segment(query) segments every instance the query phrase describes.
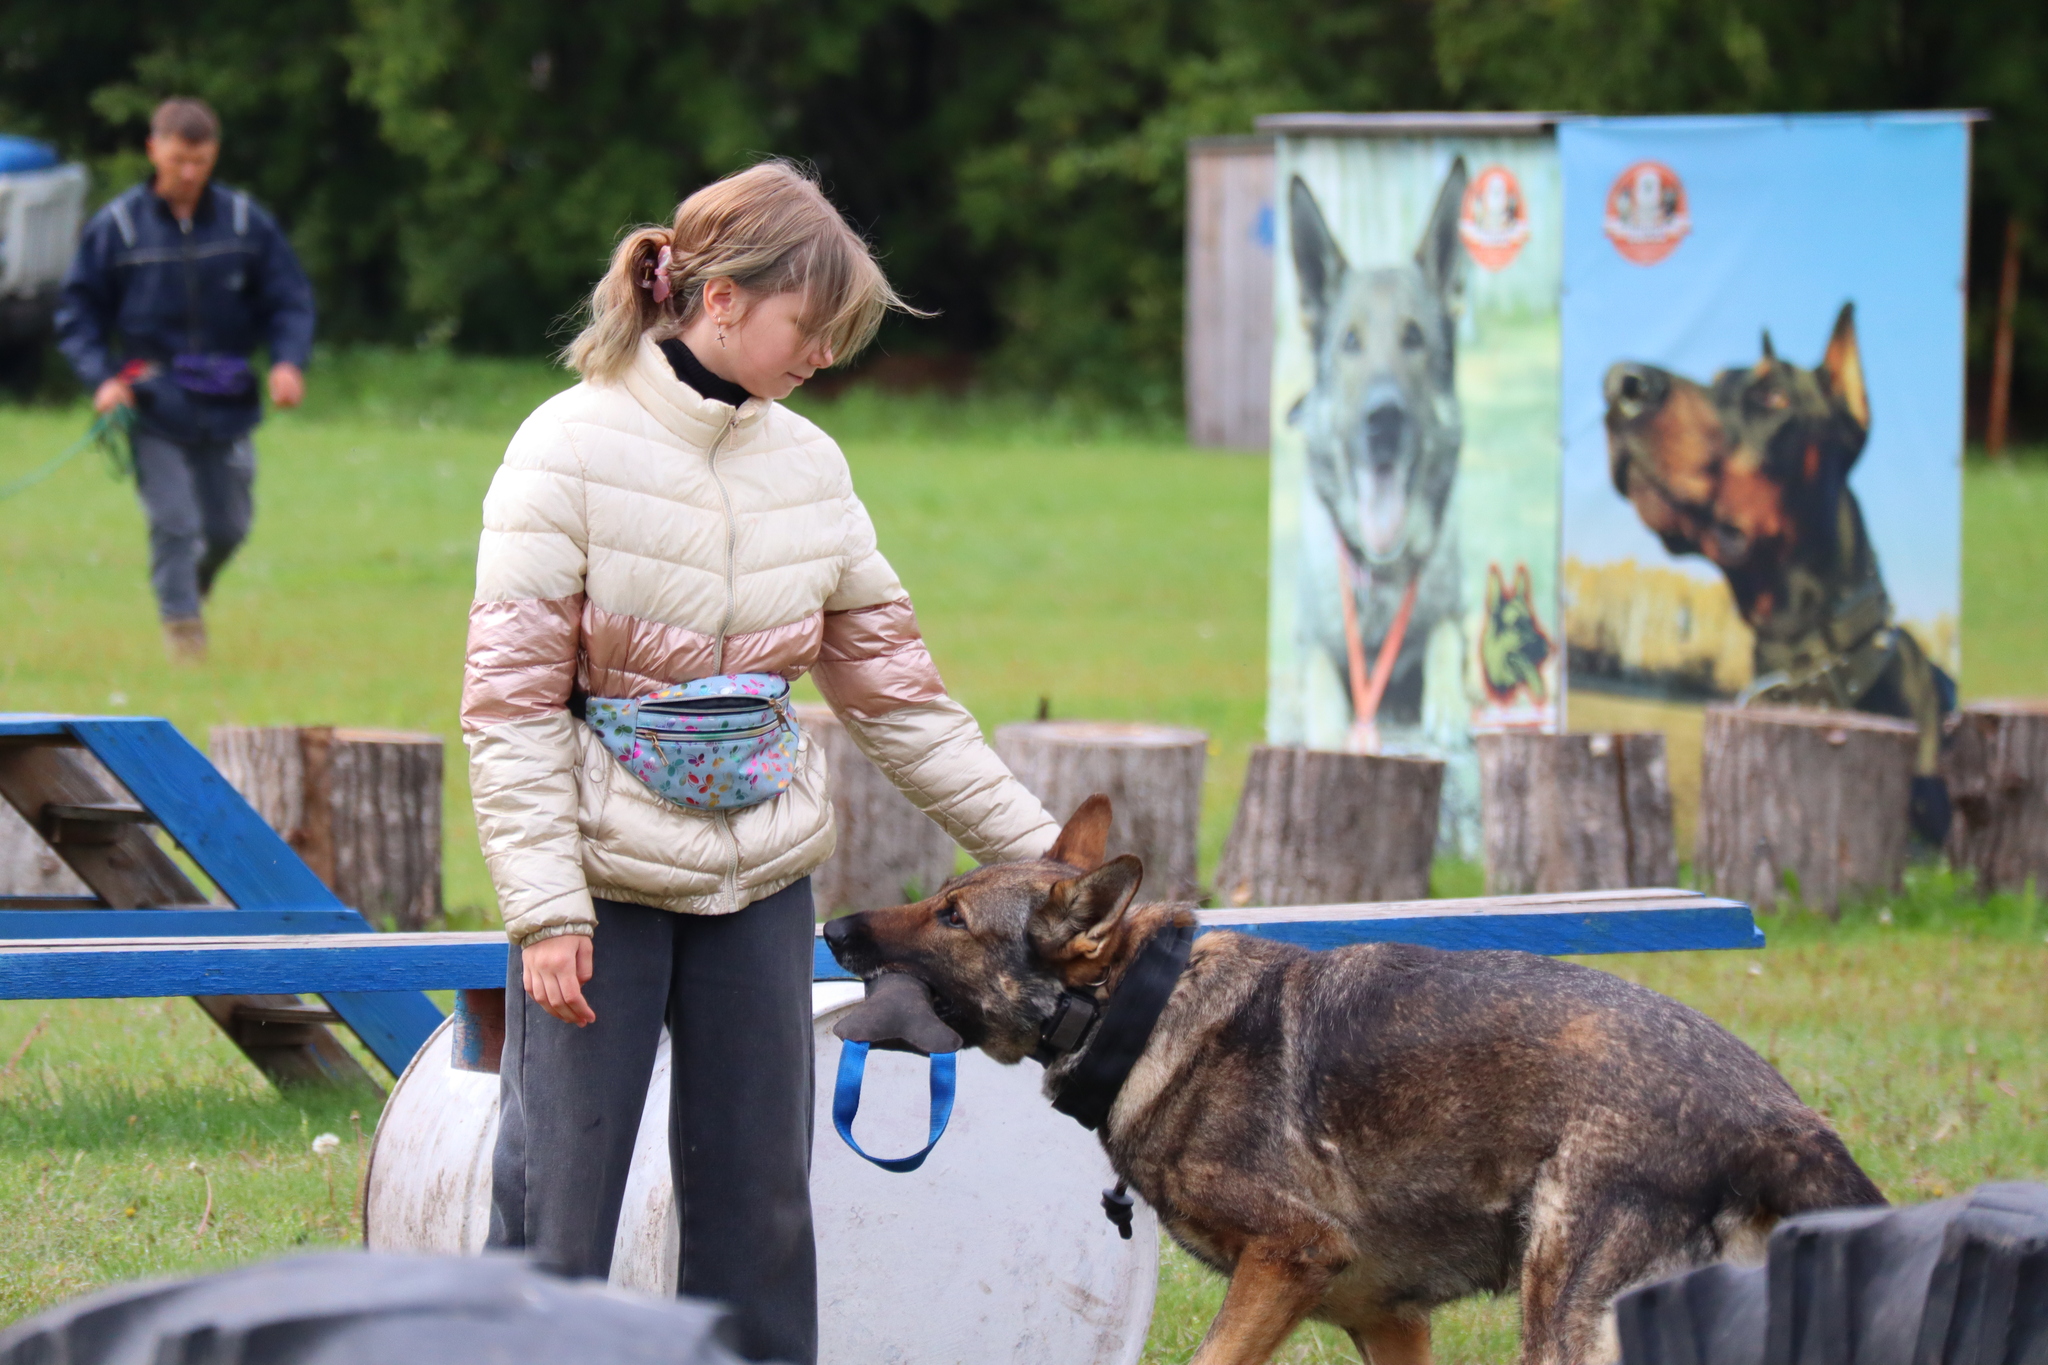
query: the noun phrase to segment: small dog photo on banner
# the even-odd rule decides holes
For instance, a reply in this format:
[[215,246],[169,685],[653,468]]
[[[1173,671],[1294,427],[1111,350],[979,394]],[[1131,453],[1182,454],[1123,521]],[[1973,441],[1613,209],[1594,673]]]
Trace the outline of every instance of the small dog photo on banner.
[[[1572,120],[1558,131],[1565,190],[1563,299],[1564,601],[1573,729],[1665,730],[1682,809],[1687,767],[1697,764],[1704,703],[1736,699],[1864,710],[1912,721],[1921,731],[1917,774],[1933,783],[1942,716],[1954,708],[1959,661],[1964,322],[1962,290],[1970,136],[1965,114]],[[1929,817],[1916,786],[1915,827]]]
[[1476,857],[1479,807],[1474,728],[1556,729],[1563,676],[1558,596],[1560,173],[1549,125],[1526,119],[1516,131],[1417,127],[1293,132],[1277,138],[1268,743],[1440,758],[1447,762],[1439,842],[1446,850]]

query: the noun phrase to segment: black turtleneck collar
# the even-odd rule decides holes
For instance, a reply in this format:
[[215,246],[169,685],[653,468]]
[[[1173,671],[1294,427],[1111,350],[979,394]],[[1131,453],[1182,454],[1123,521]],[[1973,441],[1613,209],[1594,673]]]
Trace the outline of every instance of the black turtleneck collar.
[[677,378],[705,398],[737,407],[754,396],[740,385],[717,376],[701,363],[690,349],[678,339],[672,338],[659,342],[659,347],[670,363]]

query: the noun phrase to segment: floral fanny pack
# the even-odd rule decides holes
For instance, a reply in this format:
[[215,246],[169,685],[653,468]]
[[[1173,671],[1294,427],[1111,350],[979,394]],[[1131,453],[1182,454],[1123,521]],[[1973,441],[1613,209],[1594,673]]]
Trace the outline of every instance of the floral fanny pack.
[[691,809],[709,811],[742,809],[771,800],[792,785],[801,737],[789,700],[789,683],[777,674],[722,674],[662,689],[636,699],[581,698],[579,714],[626,770],[665,800]]

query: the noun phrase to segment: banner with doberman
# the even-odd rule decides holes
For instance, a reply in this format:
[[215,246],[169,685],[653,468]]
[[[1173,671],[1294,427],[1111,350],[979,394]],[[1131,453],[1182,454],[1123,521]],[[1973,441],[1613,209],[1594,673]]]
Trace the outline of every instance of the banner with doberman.
[[1572,728],[1665,728],[1680,760],[1707,701],[1741,699],[1857,709],[1906,718],[1922,731],[1914,824],[1929,839],[1946,827],[1947,804],[1935,775],[1942,717],[1954,708],[1959,649],[1965,249],[1969,132],[1963,117],[1939,115],[1573,119],[1557,133],[1563,182],[1562,374],[1564,643],[1568,657]]
[[1557,727],[1564,665],[1558,605],[1561,190],[1555,140],[1548,136],[1301,136],[1277,139],[1268,738],[1274,744],[1437,757],[1448,761],[1441,841],[1468,856],[1477,851],[1478,799],[1474,727]]

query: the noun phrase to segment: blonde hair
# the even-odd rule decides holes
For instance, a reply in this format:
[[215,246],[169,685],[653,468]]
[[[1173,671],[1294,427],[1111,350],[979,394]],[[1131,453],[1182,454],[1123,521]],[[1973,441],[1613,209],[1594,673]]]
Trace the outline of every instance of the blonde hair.
[[[562,356],[587,381],[614,381],[628,368],[641,337],[653,329],[672,336],[691,324],[702,310],[704,283],[723,276],[756,295],[802,292],[806,299],[801,321],[808,335],[824,340],[837,364],[853,357],[872,340],[887,310],[928,317],[901,300],[862,238],[852,230],[805,169],[780,159],[765,161],[699,189],[677,206],[672,227],[642,226],[625,234],[588,302],[588,322]],[[661,248],[669,247],[669,298],[657,304],[649,287]]]

